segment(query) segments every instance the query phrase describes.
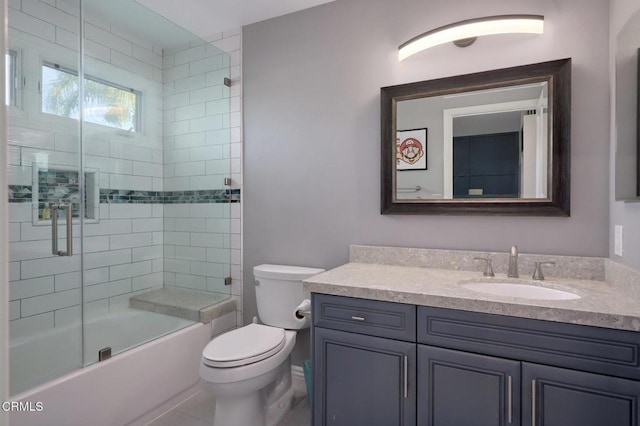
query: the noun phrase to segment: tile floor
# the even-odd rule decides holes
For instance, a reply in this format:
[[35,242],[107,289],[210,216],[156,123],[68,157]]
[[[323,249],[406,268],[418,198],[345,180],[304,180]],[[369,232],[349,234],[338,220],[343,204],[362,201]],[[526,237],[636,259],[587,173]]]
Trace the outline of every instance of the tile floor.
[[[214,411],[214,397],[205,389],[204,389],[160,417],[147,424],[147,426],[212,426]],[[291,411],[278,426],[310,426],[310,407],[307,401],[306,396],[297,401]]]

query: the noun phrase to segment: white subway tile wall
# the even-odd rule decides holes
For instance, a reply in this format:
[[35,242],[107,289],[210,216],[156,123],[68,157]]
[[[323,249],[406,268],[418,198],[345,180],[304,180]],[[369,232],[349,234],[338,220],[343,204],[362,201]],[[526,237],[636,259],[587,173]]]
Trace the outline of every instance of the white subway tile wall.
[[[233,83],[229,91],[230,101],[229,113],[238,116],[233,120],[229,120],[229,134],[218,131],[206,132],[206,143],[211,145],[222,144],[230,146],[229,152],[230,162],[223,162],[219,160],[206,161],[207,173],[209,173],[209,168],[216,169],[226,172],[228,166],[232,181],[232,187],[240,189],[241,201],[243,194],[242,187],[243,183],[242,176],[242,148],[243,144],[242,121],[242,65],[241,56],[242,35],[241,28],[222,33],[214,40],[209,40],[215,47],[228,53],[230,66],[229,71],[229,77]],[[231,294],[236,299],[238,308],[237,313],[237,326],[243,326],[242,297],[243,293],[242,240],[242,203],[230,204],[230,217],[237,224],[230,229],[230,233],[225,235],[229,237],[229,246],[231,250],[231,271],[232,283]],[[210,221],[207,226],[222,226],[220,222]],[[214,106],[208,103],[206,108],[214,108]],[[231,222],[226,222],[226,226],[231,226]]]
[[[240,188],[242,142],[241,131],[240,30],[223,34],[211,44],[230,55],[210,55],[213,50],[208,44],[191,44],[165,53],[163,57],[164,85],[164,191],[200,190],[223,187],[223,178],[232,177],[232,188]],[[227,293],[230,289],[224,285],[224,278],[230,276],[232,280],[231,293],[239,298],[238,325],[242,325],[241,302],[242,290],[240,204],[168,204],[164,206],[164,285]],[[224,85],[225,76],[233,80],[230,88]],[[236,226],[230,225],[233,220],[237,222]],[[230,114],[238,115],[234,120]]]
[[[89,124],[85,126],[85,167],[99,170],[101,188],[137,191],[184,191],[224,189],[223,179],[231,176],[234,189],[241,189],[242,132],[241,127],[240,30],[223,34],[212,45],[219,45],[231,54],[221,54],[207,43],[197,43],[167,51],[93,16],[87,16],[85,30],[86,73],[138,89],[143,93],[143,132],[127,132]],[[242,306],[241,229],[240,203],[178,204],[106,204],[100,205],[100,221],[84,225],[85,318],[93,318],[127,306],[130,295],[166,285],[233,294]],[[10,313],[12,338],[17,338],[80,321],[80,256],[52,258],[50,227],[33,224],[31,203],[12,203],[10,207]],[[24,88],[25,105],[36,111],[11,111],[9,118],[9,185],[32,186],[32,164],[77,167],[79,163],[76,125],[63,118],[40,114],[36,84]],[[9,47],[24,53],[22,72],[29,83],[40,79],[38,56],[53,63],[58,57],[67,58],[66,67],[73,67],[77,60],[78,11],[76,2],[9,1]],[[224,77],[232,77],[232,88],[224,86]],[[224,285],[224,277],[233,278],[231,288]],[[242,323],[241,307],[237,314],[238,323]],[[79,225],[74,225],[74,235],[79,235]],[[74,238],[75,247],[80,248],[79,238]]]

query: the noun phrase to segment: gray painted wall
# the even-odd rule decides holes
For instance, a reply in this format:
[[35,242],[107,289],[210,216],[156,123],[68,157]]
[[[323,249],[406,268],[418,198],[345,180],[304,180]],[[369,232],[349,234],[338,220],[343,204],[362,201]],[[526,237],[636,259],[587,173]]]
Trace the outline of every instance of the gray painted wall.
[[[256,314],[252,267],[263,262],[331,268],[347,262],[349,244],[362,244],[434,248],[506,251],[511,244],[517,244],[522,252],[592,256],[608,256],[609,172],[609,129],[608,2],[604,0],[430,0],[340,0],[308,10],[248,26],[243,31],[244,133],[244,277],[244,322]],[[379,87],[564,58],[573,57],[572,124],[571,218],[380,215],[380,108]],[[464,50],[451,45],[437,47],[398,63],[396,47],[413,36],[442,25],[469,18],[512,13],[544,14],[546,30],[543,36],[521,35],[485,37]]]
[[[632,203],[616,202],[614,198],[615,192],[615,136],[615,125],[611,125],[611,171],[610,180],[611,184],[610,197],[610,221],[609,225],[610,257],[640,269],[640,202]],[[610,39],[611,43],[610,56],[610,69],[612,93],[611,106],[611,123],[615,123],[615,104],[613,96],[615,92],[615,56],[617,35],[630,17],[640,10],[640,0],[611,0],[610,19]],[[623,258],[614,255],[614,225],[623,225]]]

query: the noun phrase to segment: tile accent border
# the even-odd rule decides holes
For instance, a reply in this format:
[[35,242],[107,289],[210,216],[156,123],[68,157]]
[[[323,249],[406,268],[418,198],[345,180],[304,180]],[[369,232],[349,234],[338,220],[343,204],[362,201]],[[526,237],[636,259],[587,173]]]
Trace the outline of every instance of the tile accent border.
[[[100,189],[100,203],[117,204],[189,204],[228,203],[240,203],[240,189],[196,190],[198,191],[146,191],[111,189]],[[30,203],[33,201],[32,186],[9,185],[9,203]]]
[[100,203],[119,204],[168,204],[221,203],[235,203],[240,202],[240,189],[234,189],[205,190],[187,191],[136,191],[132,190],[100,189]]
[[228,189],[224,190],[211,190],[189,191],[168,191],[163,193],[163,204],[197,203],[235,203],[240,202],[240,189]]
[[33,198],[32,193],[32,186],[12,185],[8,185],[8,199],[9,203],[31,203]]

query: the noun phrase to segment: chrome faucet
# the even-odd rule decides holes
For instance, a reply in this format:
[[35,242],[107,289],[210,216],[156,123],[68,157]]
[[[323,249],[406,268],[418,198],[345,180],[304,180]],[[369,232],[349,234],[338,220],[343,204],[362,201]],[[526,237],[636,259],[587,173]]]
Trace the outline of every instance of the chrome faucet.
[[551,265],[555,265],[555,261],[547,261],[545,262],[535,262],[535,266],[534,271],[532,278],[534,280],[544,280],[545,278],[543,274],[542,267],[542,265],[548,264]]
[[508,273],[507,276],[513,278],[517,278],[519,277],[518,272],[518,266],[517,262],[518,256],[518,251],[517,246],[513,245],[512,245],[510,250],[509,261]]
[[495,275],[492,267],[492,263],[491,258],[487,258],[475,257],[474,260],[477,261],[481,261],[485,262],[485,266],[483,274],[486,277],[494,277]]

